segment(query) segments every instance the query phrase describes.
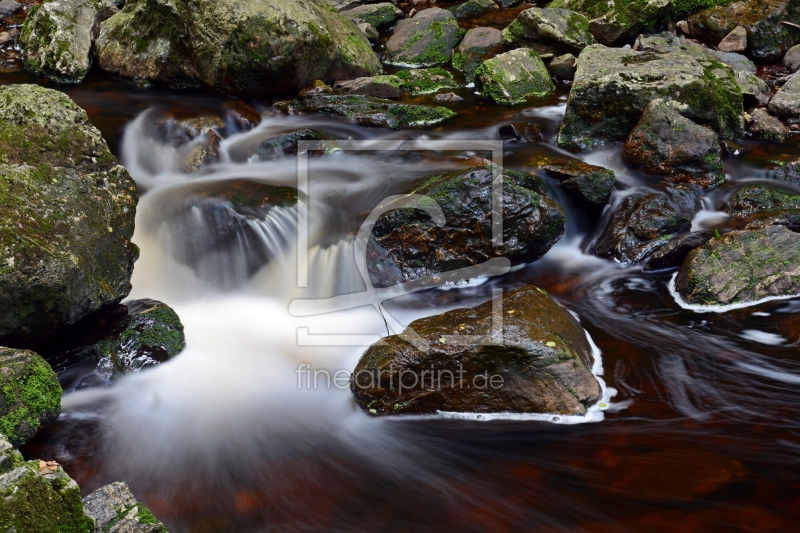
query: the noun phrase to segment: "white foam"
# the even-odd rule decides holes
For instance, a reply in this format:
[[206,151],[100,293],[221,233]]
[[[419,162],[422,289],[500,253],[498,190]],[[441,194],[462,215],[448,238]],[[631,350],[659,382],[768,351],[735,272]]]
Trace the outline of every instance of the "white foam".
[[724,313],[732,310],[741,309],[758,305],[771,301],[791,299],[800,296],[799,294],[777,296],[773,296],[750,302],[744,302],[725,305],[705,305],[691,304],[682,299],[676,289],[675,283],[678,273],[677,271],[672,277],[668,285],[668,290],[678,305],[684,309],[693,311],[699,313]]
[[787,340],[779,335],[757,330],[743,330],[739,337],[763,344],[777,346],[785,343]]

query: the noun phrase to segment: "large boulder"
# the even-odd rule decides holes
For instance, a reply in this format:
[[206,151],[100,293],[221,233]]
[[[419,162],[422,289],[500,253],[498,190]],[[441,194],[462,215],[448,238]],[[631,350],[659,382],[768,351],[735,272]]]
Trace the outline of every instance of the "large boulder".
[[516,19],[503,32],[504,39],[511,44],[530,48],[543,55],[548,54],[560,55],[566,53],[579,54],[586,46],[596,43],[589,29],[589,22],[584,15],[564,9],[538,8],[530,8],[520,13]]
[[675,39],[670,42],[676,46],[665,46],[663,54],[653,50],[639,51],[609,48],[599,45],[588,46],[580,56],[564,119],[558,137],[559,145],[573,149],[591,149],[609,142],[624,140],[641,117],[646,107],[656,98],[670,98],[687,106],[684,115],[695,122],[710,127],[722,138],[741,138],[744,133],[744,113],[742,96],[732,69],[703,52],[698,45]]
[[127,484],[123,482],[115,482],[98,489],[87,496],[83,500],[84,509],[86,514],[94,519],[95,525],[94,533],[168,533],[165,526],[155,517],[149,509],[137,501]]
[[800,5],[794,0],[739,0],[705,10],[689,17],[688,21],[690,30],[693,37],[707,40],[710,44],[717,44],[739,25],[746,30],[749,55],[759,62],[777,62],[789,48],[800,41],[800,31],[782,22],[800,24]]
[[752,303],[765,298],[800,294],[800,235],[782,226],[770,226],[756,230],[733,231],[711,241],[690,253],[678,273],[676,280],[676,289],[683,300],[694,305],[724,305]]
[[386,52],[385,61],[390,64],[414,67],[437,66],[449,63],[453,52],[461,37],[461,31],[455,18],[449,11],[438,8],[430,8],[419,12],[412,18],[408,18],[401,21],[396,25],[394,33],[385,45]]
[[139,249],[131,242],[138,196],[136,186],[124,168],[118,165],[98,130],[91,125],[85,112],[64,94],[37,86],[20,84],[0,87],[0,285],[0,343],[12,346],[31,346],[88,315],[116,305],[131,290],[130,277]]
[[741,186],[732,196],[725,205],[725,211],[730,214],[733,219],[743,225],[748,229],[756,229],[775,224],[786,226],[794,230],[800,230],[800,197],[797,193],[759,184]]
[[795,74],[790,77],[788,82],[775,94],[769,104],[769,110],[778,117],[784,119],[795,119],[800,118],[800,75]]
[[[544,194],[539,179],[533,176],[486,165],[452,172],[430,178],[410,193],[428,196],[441,207],[446,220],[443,227],[437,226],[428,213],[410,206],[386,212],[376,222],[369,243],[368,254],[372,259],[367,263],[373,286],[387,286],[420,278],[429,275],[480,264],[493,257],[506,257],[514,264],[530,263],[542,257],[564,233],[565,214],[558,205]],[[494,246],[492,240],[492,196],[493,168],[503,176],[503,246]]]
[[469,29],[463,39],[453,53],[452,65],[455,69],[463,72],[467,81],[472,83],[475,71],[487,60],[503,51],[503,36],[499,29],[485,27]]
[[671,6],[671,0],[618,0],[610,2],[599,2],[595,0],[555,0],[549,4],[549,8],[563,8],[581,13],[590,19],[589,29],[599,43],[609,46],[620,44],[637,36],[644,27],[651,26],[660,21],[669,13]]
[[646,174],[660,176],[676,183],[686,183],[708,189],[723,183],[725,179],[719,140],[713,130],[699,125],[680,114],[686,111],[686,106],[669,100],[655,99],[646,108],[639,122],[630,133],[625,143],[622,155],[625,162]]
[[55,373],[42,357],[31,351],[0,347],[0,431],[14,446],[20,446],[33,436],[41,425],[55,421],[61,412],[60,402],[62,390]]
[[98,32],[102,13],[102,6],[98,0],[52,0],[34,8],[27,16],[18,40],[25,50],[25,66],[32,72],[59,82],[72,83],[80,82],[86,75],[90,66],[92,43]]
[[261,95],[295,93],[316,79],[333,80],[346,79],[379,73],[381,66],[366,37],[353,23],[331,9],[326,0],[275,0],[268,2],[248,0],[128,0],[121,11],[104,22],[96,44],[98,63],[103,70],[145,84],[156,82],[174,87],[209,86],[228,94]]
[[782,64],[792,73],[797,72],[800,68],[800,45],[796,45],[787,51],[782,60]]
[[536,166],[552,179],[554,184],[565,192],[566,196],[578,206],[587,209],[596,209],[601,208],[608,204],[615,186],[616,178],[614,171],[573,159],[566,159],[554,156],[542,156],[535,161]]
[[524,103],[531,98],[550,96],[555,90],[555,86],[546,67],[535,51],[524,48],[521,48],[496,56],[486,61],[475,71],[474,80],[477,89],[482,94],[500,104],[513,105]]
[[501,316],[493,315],[493,301],[474,308],[458,309],[412,322],[403,334],[388,337],[373,345],[364,354],[353,372],[351,388],[357,403],[373,415],[449,412],[489,413],[494,412],[542,413],[581,415],[601,398],[601,387],[590,371],[594,360],[590,343],[580,323],[541,289],[529,286],[504,294]]

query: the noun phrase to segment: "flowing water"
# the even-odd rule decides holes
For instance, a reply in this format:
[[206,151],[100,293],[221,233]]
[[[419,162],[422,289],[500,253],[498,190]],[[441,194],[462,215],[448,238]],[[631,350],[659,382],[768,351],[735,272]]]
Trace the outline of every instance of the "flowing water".
[[[66,393],[59,422],[42,430],[24,450],[26,456],[60,461],[86,492],[121,479],[176,533],[296,531],[389,532],[793,531],[800,517],[800,300],[788,299],[721,313],[702,313],[680,307],[668,290],[672,273],[650,273],[584,255],[581,247],[601,223],[576,210],[553,190],[568,212],[567,234],[542,260],[504,275],[407,294],[400,290],[377,311],[375,298],[344,298],[341,310],[297,317],[293,301],[363,293],[367,289],[357,267],[355,237],[366,217],[384,198],[407,190],[417,180],[489,155],[499,124],[521,120],[537,123],[546,140],[538,144],[505,142],[503,165],[524,171],[538,154],[563,154],[553,139],[565,108],[566,90],[532,108],[503,108],[480,101],[467,89],[456,91],[466,98],[457,118],[433,129],[395,132],[357,127],[329,117],[281,117],[262,101],[263,123],[253,131],[230,130],[222,145],[223,161],[194,175],[179,172],[175,151],[158,132],[168,118],[220,113],[225,98],[207,94],[145,90],[96,75],[87,84],[61,88],[86,109],[142,190],[134,241],[141,247],[130,298],[159,298],[175,308],[186,328],[187,349],[174,360],[118,381],[113,387]],[[368,344],[418,318],[489,300],[495,290],[540,285],[577,315],[602,354],[603,378],[613,395],[606,409],[579,425],[530,420],[488,420],[435,417],[370,418],[355,407],[348,390],[325,384],[309,389],[296,372],[301,364],[347,376]],[[339,152],[310,160],[308,188],[298,207],[276,208],[263,220],[248,220],[222,247],[213,238],[213,226],[201,210],[180,211],[195,186],[212,184],[221,190],[246,182],[297,185],[297,159],[260,163],[237,156],[264,137],[308,127],[341,139],[378,142],[395,150]],[[730,183],[764,179],[768,160],[800,156],[799,146],[744,142],[725,161]],[[580,156],[617,171],[618,183],[612,206],[634,191],[663,189],[663,185],[626,170],[615,147]],[[727,186],[706,195],[694,227],[726,223],[718,208],[732,189]],[[298,287],[298,234],[308,220],[308,283]],[[440,152],[413,151],[407,141],[449,141]],[[2,83],[40,82],[14,69],[3,75]]]

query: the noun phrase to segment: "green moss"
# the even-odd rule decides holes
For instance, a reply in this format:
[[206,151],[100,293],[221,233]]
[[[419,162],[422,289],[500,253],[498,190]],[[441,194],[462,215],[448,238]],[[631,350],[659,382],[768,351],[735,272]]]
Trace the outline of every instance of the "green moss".
[[672,11],[671,11],[673,19],[679,20],[691,14],[710,8],[718,6],[724,6],[730,3],[733,0],[673,0],[672,3]]
[[[457,88],[458,86],[451,73],[441,68],[428,68],[430,69],[407,70],[403,70],[396,73],[393,77],[399,80],[396,85],[391,80],[390,83],[414,96],[434,93],[440,90]],[[389,75],[384,78],[391,78]]]
[[3,401],[1,409],[6,412],[0,418],[0,434],[5,435],[12,444],[19,446],[34,434],[41,424],[40,420],[60,412],[60,401],[62,390],[55,374],[48,364],[39,356],[30,352],[22,352],[28,355],[20,359],[7,361],[8,368],[24,365],[22,374],[12,375],[4,380],[2,388]]

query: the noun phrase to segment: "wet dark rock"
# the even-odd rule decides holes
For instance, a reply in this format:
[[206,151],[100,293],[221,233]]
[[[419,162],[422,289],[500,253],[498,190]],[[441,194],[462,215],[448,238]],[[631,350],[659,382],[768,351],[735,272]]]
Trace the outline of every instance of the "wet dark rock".
[[724,182],[724,173],[718,136],[710,129],[699,125],[680,114],[686,112],[687,106],[663,99],[655,99],[646,108],[639,122],[631,132],[626,140],[622,156],[627,164],[649,175],[661,176],[675,183],[687,183],[708,189],[716,186]]
[[84,79],[90,67],[92,44],[98,32],[101,19],[100,4],[94,0],[58,0],[45,3],[32,9],[26,18],[18,40],[25,50],[25,65],[28,70],[45,77],[64,83],[77,83]]
[[482,263],[494,257],[507,257],[512,264],[531,263],[543,256],[564,233],[565,214],[556,203],[545,195],[538,178],[512,171],[497,169],[503,176],[503,246],[492,246],[492,166],[488,165],[448,173],[433,177],[410,193],[429,196],[440,206],[446,219],[445,226],[439,227],[425,211],[411,207],[396,209],[382,215],[375,224],[368,248],[368,267],[373,286],[387,286]]
[[679,213],[670,203],[666,195],[662,193],[651,193],[646,195],[634,194],[625,199],[597,240],[590,247],[589,252],[599,257],[611,259],[619,263],[630,264],[642,263],[655,251],[670,242],[674,238],[690,231],[691,225],[690,218]]
[[[412,322],[402,335],[390,336],[371,346],[364,354],[355,369],[350,389],[360,407],[375,415],[435,413],[439,411],[487,413],[494,412],[545,413],[580,416],[601,397],[600,385],[590,371],[594,361],[591,346],[580,323],[541,289],[529,286],[504,294],[501,317],[494,316],[491,301],[474,308],[460,309]],[[479,336],[487,338],[483,344],[473,339]],[[492,337],[492,325],[498,328],[496,337]],[[487,384],[481,376],[490,378]],[[414,338],[420,346],[412,344]]]
[[578,58],[578,65],[558,139],[559,145],[573,149],[591,149],[607,143],[625,139],[641,117],[646,107],[656,98],[669,98],[688,106],[684,114],[688,119],[711,128],[722,138],[741,138],[744,133],[744,125],[742,96],[731,68],[713,59],[695,44],[669,36],[665,41],[665,54],[650,50],[640,52],[623,49],[613,49],[595,45],[586,48]]
[[349,9],[340,13],[355,23],[367,23],[377,29],[386,29],[405,16],[403,12],[391,3],[383,2],[384,3],[370,4]]
[[800,235],[782,226],[772,226],[760,229],[730,232],[691,252],[683,264],[676,279],[676,290],[687,303],[702,305],[722,305],[751,303],[769,297],[786,296],[800,293]]
[[668,198],[672,206],[677,212],[692,219],[696,213],[701,210],[702,206],[700,199],[694,189],[685,185],[675,184],[671,184],[666,186],[664,191]]
[[102,23],[100,34],[95,44],[100,69],[144,85],[159,83],[175,88],[207,86],[228,94],[255,96],[295,93],[316,79],[337,80],[377,74],[382,67],[366,37],[349,20],[332,10],[326,0],[274,0],[270,2],[241,2],[237,0],[128,0],[122,10]]
[[769,104],[769,110],[778,117],[782,119],[796,119],[800,118],[800,75],[794,74],[786,83],[774,96]]
[[474,79],[476,89],[483,95],[500,104],[513,105],[521,104],[532,98],[539,98],[547,96],[555,91],[555,86],[544,64],[535,51],[521,48],[494,57],[484,62],[475,72]]
[[577,67],[577,58],[571,54],[564,54],[553,59],[548,66],[548,70],[551,75],[561,80],[573,80]]
[[228,119],[232,121],[239,130],[246,131],[258,126],[262,120],[261,114],[253,107],[239,100],[228,100],[223,104],[223,108]]
[[713,231],[705,230],[689,233],[679,236],[664,246],[656,250],[647,260],[644,264],[644,270],[649,271],[662,270],[680,267],[690,252],[704,245],[716,235]]
[[94,491],[83,499],[83,506],[87,515],[94,519],[95,523],[94,533],[167,533],[165,526],[154,517],[150,510],[137,501],[127,484],[123,482],[115,482]]
[[382,76],[372,77],[364,77],[339,83],[334,86],[337,93],[342,94],[360,95],[393,100],[400,99],[404,91],[399,87],[400,83],[399,79],[393,76]]
[[500,137],[506,139],[510,139],[530,143],[540,142],[542,139],[541,133],[535,123],[527,122],[516,122],[501,126],[498,130]]
[[503,51],[503,37],[501,31],[494,28],[479,27],[470,29],[466,34],[464,38],[453,53],[452,64],[455,69],[463,72],[467,81],[472,83],[476,71],[484,61],[493,57]]
[[718,50],[722,52],[740,52],[746,50],[747,46],[747,32],[745,28],[741,26],[737,26],[727,35],[720,42],[717,47]]
[[563,190],[569,199],[579,206],[588,209],[602,208],[608,203],[615,186],[616,178],[614,171],[585,163],[579,160],[573,160],[550,156],[546,156],[538,159],[535,164],[549,176],[555,185]]
[[768,114],[766,110],[759,108],[754,108],[748,112],[750,119],[748,126],[748,131],[753,138],[772,140],[783,141],[789,136],[789,132],[785,125],[776,118]]
[[16,347],[31,347],[43,341],[50,335],[95,312],[114,306],[129,293],[133,265],[138,256],[138,248],[131,243],[138,195],[136,186],[124,168],[118,165],[98,130],[89,122],[86,112],[62,93],[32,85],[16,84],[0,87],[0,293],[0,343]]
[[559,55],[567,53],[579,54],[586,46],[594,44],[595,40],[589,30],[589,21],[584,15],[566,9],[532,8],[521,12],[512,24],[503,31],[504,38],[508,43],[533,49],[540,54],[552,54]]
[[392,64],[416,67],[437,66],[450,63],[452,54],[462,35],[455,18],[449,11],[438,8],[430,8],[419,12],[412,18],[404,19],[398,23],[392,36],[386,43],[386,62]]
[[787,51],[782,60],[782,64],[791,72],[797,72],[800,68],[800,45],[796,45]]
[[248,159],[256,161],[269,161],[278,159],[289,156],[296,156],[298,153],[298,145],[299,141],[328,141],[329,149],[333,149],[335,145],[335,141],[331,141],[329,137],[315,130],[305,129],[293,132],[267,138],[260,142],[252,155]]
[[0,20],[14,15],[22,11],[25,5],[14,0],[0,0]]
[[720,41],[738,26],[742,26],[746,30],[749,55],[758,62],[777,62],[789,48],[800,41],[800,32],[782,23],[782,21],[800,23],[800,7],[795,0],[741,0],[711,8],[690,16],[688,20],[692,36],[715,43]]
[[523,1],[521,0],[496,0],[496,2],[501,6],[499,7],[506,8],[513,7],[521,3]]
[[611,3],[599,2],[595,0],[555,0],[549,4],[549,8],[564,8],[584,14],[589,21],[589,29],[599,43],[609,46],[623,44],[627,40],[635,38],[646,26],[650,26],[658,22],[669,13],[671,6],[671,0],[652,0],[630,1],[624,0]]
[[453,14],[457,20],[462,20],[475,18],[499,9],[497,3],[493,0],[467,0],[467,1],[449,9]]
[[796,193],[774,187],[763,185],[747,185],[737,190],[731,197],[725,207],[725,211],[742,224],[748,229],[760,228],[771,225],[783,225],[795,230],[800,230],[800,196]]
[[769,173],[769,177],[773,179],[777,179],[789,182],[800,187],[800,158],[792,161],[777,161],[773,162],[776,168],[771,172]]
[[199,139],[187,146],[181,159],[181,171],[188,173],[196,172],[203,167],[220,161],[220,144],[222,140],[218,133],[213,130],[209,130]]
[[14,446],[20,446],[32,437],[41,425],[53,422],[58,418],[61,410],[60,402],[62,390],[54,371],[40,355],[30,351],[0,347],[0,434],[4,435]]

